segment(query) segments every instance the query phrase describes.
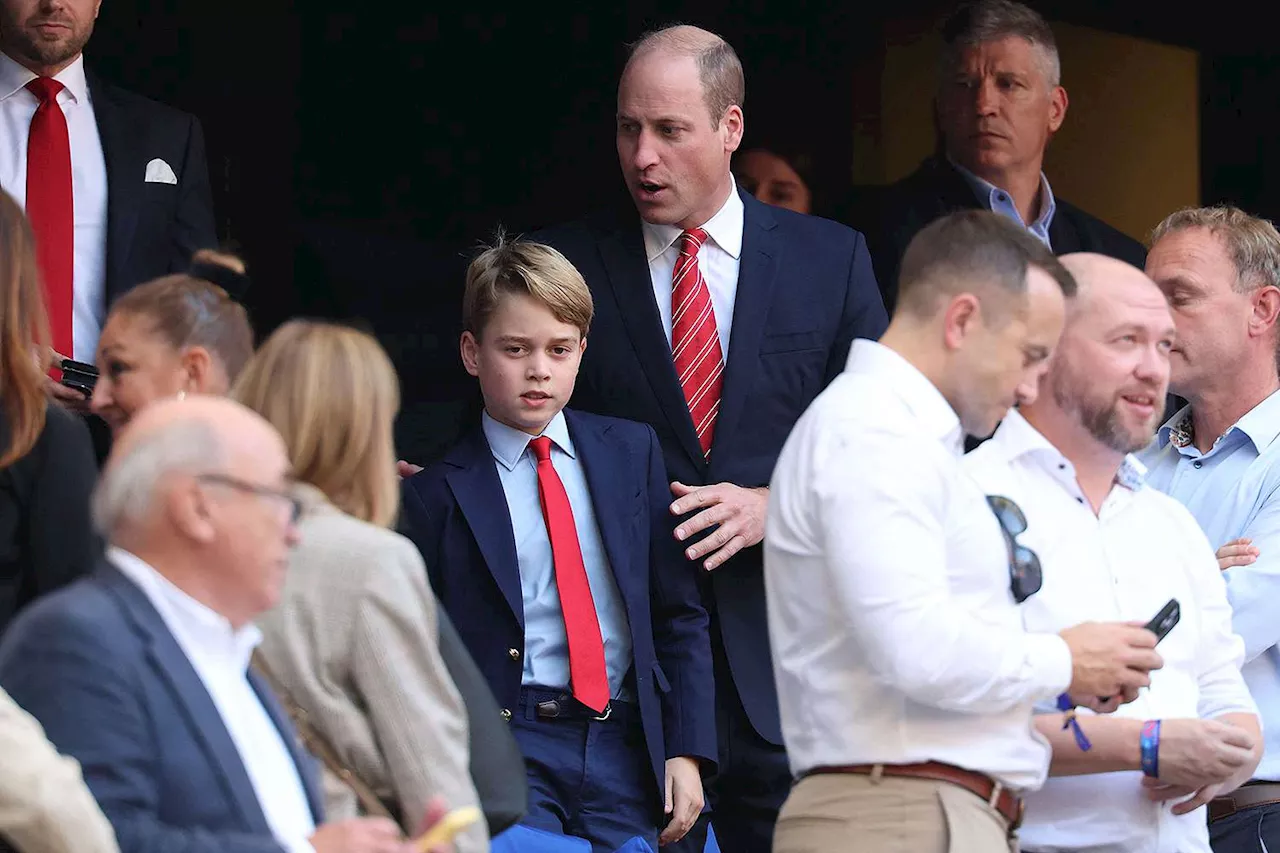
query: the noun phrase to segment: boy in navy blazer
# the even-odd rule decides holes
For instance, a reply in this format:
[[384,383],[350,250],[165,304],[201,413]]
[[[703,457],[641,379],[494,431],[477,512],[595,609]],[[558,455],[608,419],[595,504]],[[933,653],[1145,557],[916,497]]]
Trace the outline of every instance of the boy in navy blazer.
[[436,464],[404,482],[405,526],[425,557],[433,587],[490,684],[524,752],[530,793],[528,826],[588,839],[597,853],[612,852],[637,835],[655,846],[680,839],[694,823],[704,802],[701,775],[715,768],[716,742],[708,620],[693,576],[672,536],[667,476],[656,434],[647,425],[563,409],[572,394],[593,311],[590,291],[574,266],[550,246],[501,239],[472,263],[467,273],[461,353],[466,370],[479,379],[485,407],[481,425]]

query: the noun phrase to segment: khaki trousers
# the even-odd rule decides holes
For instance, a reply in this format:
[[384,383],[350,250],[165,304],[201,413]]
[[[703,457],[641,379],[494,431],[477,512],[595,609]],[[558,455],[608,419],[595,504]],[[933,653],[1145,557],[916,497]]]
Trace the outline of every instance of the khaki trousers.
[[845,774],[820,774],[806,777],[795,786],[780,813],[775,832],[773,853],[838,853],[845,850],[860,853],[1017,853],[1017,838],[1011,838],[1006,820],[983,799],[958,786],[931,780],[885,776],[874,780],[870,776]]

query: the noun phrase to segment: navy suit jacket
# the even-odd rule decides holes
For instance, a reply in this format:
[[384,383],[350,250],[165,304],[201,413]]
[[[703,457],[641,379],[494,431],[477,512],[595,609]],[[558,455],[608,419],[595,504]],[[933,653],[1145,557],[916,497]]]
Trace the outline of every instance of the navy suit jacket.
[[[274,839],[245,768],[210,695],[158,612],[136,585],[104,560],[93,574],[36,602],[21,613],[0,642],[0,684],[41,723],[57,750],[80,761],[85,781],[114,828],[121,849],[130,853],[283,853],[283,847]],[[296,762],[316,824],[322,823],[322,802],[314,760],[304,752],[286,715],[263,683],[251,671],[250,680]]]
[[[584,276],[594,297],[595,315],[572,404],[579,409],[645,422],[657,430],[670,478],[692,486],[728,482],[747,487],[767,486],[786,437],[811,401],[843,370],[853,338],[879,339],[888,322],[862,235],[840,224],[768,206],[739,190],[746,210],[738,285],[720,407],[709,462],[703,457],[658,313],[638,217],[590,220],[531,236],[562,251]],[[752,725],[764,739],[783,744],[768,637],[761,546],[741,552],[704,580],[704,600],[714,612],[734,683]],[[685,569],[694,576],[706,574],[686,560]]]
[[[568,430],[584,469],[606,554],[625,606],[633,647],[633,670],[644,733],[661,803],[667,757],[691,756],[703,760],[705,768],[713,770],[717,756],[712,665],[708,636],[708,622],[695,581],[672,538],[673,523],[667,507],[668,486],[660,448],[652,429],[640,424],[565,409]],[[524,656],[524,619],[519,566],[510,516],[493,454],[479,425],[438,462],[404,482],[404,530],[422,551],[434,590],[485,677],[501,707],[518,708]]]
[[[196,117],[113,85],[90,73],[86,73],[107,170],[108,192],[107,241],[105,288],[107,307],[127,289],[167,274],[187,271],[195,250],[218,246],[204,139],[200,124]],[[178,183],[145,182],[147,164],[159,158],[171,166]]]
[[[931,156],[915,172],[893,185],[872,190],[856,205],[851,217],[856,225],[865,229],[872,253],[876,274],[887,304],[891,307],[896,302],[900,261],[910,240],[921,230],[936,219],[956,211],[983,208],[971,185],[945,158]],[[1142,270],[1145,264],[1145,250],[1140,243],[1061,198],[1055,198],[1056,209],[1048,231],[1053,252],[1059,255],[1082,251],[1103,254],[1129,263]]]

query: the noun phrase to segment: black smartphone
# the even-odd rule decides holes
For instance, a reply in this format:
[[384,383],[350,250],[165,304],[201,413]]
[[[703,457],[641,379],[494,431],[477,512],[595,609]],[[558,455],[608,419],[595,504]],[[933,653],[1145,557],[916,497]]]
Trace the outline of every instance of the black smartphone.
[[[1170,599],[1154,618],[1147,623],[1144,627],[1155,634],[1157,639],[1157,644],[1162,641],[1165,637],[1180,620],[1180,605],[1176,599]],[[1100,697],[1100,701],[1104,703],[1110,701],[1111,697]]]
[[1156,635],[1158,644],[1180,620],[1180,605],[1176,599],[1170,599],[1161,610],[1145,627]]
[[61,383],[66,386],[77,390],[84,394],[87,398],[92,396],[99,374],[98,370],[94,365],[69,359],[63,359],[60,365],[62,373]]

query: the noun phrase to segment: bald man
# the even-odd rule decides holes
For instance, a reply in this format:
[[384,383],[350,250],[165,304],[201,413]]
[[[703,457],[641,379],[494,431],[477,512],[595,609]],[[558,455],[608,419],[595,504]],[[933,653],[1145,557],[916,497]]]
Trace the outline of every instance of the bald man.
[[0,642],[0,684],[43,725],[53,745],[82,764],[84,778],[115,830],[121,849],[139,853],[406,853],[412,848],[389,820],[354,820],[324,825],[315,769],[278,704],[249,669],[249,658],[260,637],[251,620],[278,601],[290,550],[296,542],[299,504],[290,490],[288,454],[280,436],[265,420],[234,402],[209,397],[160,402],[144,410],[118,438],[93,501],[94,522],[111,545],[96,572],[25,611]]
[[[845,226],[761,203],[734,183],[730,160],[745,135],[743,66],[733,48],[714,33],[687,25],[650,32],[634,45],[619,82],[615,141],[622,175],[636,209],[632,216],[598,217],[534,236],[562,251],[580,270],[592,291],[596,313],[572,403],[577,409],[648,423],[659,436],[672,492],[673,535],[681,542],[711,619],[719,742],[719,773],[707,787],[717,835],[727,852],[769,853],[778,809],[791,786],[768,637],[761,547],[771,474],[786,437],[809,403],[842,371],[854,338],[878,338],[888,324],[863,237]],[[701,824],[677,849],[700,851],[706,828]],[[637,673],[663,681],[665,674]]]
[[1035,725],[1052,744],[1051,778],[1041,790],[1027,797],[1027,817],[1020,833],[1024,851],[1145,851],[1149,853],[1210,853],[1204,804],[1248,780],[1261,756],[1260,721],[1240,673],[1245,646],[1231,628],[1231,611],[1212,547],[1189,512],[1176,501],[1143,484],[1145,469],[1131,454],[1149,445],[1158,424],[1169,377],[1175,326],[1163,293],[1144,273],[1123,262],[1091,253],[1063,256],[1080,289],[1068,303],[1065,327],[1037,397],[1004,420],[992,439],[965,457],[965,467],[986,493],[1013,500],[1026,520],[1016,544],[1035,553],[1042,568],[1043,587],[1021,606],[1027,630],[1054,631],[1085,620],[1148,622],[1172,599],[1178,602],[1180,618],[1159,645],[1165,668],[1140,697],[1106,718],[1080,711],[1077,733],[1054,703],[1039,707]]

